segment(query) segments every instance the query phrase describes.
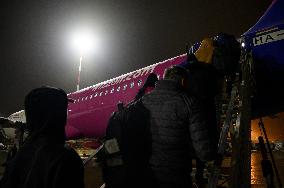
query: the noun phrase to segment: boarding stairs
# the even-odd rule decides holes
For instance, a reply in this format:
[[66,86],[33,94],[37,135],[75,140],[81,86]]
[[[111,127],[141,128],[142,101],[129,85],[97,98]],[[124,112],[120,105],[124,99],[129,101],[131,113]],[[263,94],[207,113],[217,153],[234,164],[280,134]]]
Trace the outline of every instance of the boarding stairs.
[[[250,136],[251,98],[255,82],[254,81],[252,61],[251,53],[243,52],[240,59],[240,72],[236,73],[235,80],[232,85],[232,89],[229,95],[223,88],[223,93],[219,101],[216,99],[217,109],[217,118],[219,114],[219,121],[222,125],[218,147],[218,156],[214,162],[208,164],[208,188],[223,187],[238,188],[242,187],[243,188],[250,187],[250,167],[251,143]],[[224,84],[224,88],[226,88],[229,82],[225,78]]]

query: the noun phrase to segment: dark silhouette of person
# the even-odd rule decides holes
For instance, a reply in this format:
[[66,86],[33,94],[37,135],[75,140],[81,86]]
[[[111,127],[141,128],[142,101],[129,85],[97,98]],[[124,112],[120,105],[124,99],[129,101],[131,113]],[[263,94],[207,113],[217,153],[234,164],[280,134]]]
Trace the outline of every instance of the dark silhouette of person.
[[155,87],[156,83],[158,80],[158,78],[156,74],[154,73],[150,73],[147,78],[142,88],[140,88],[136,96],[135,95],[135,100],[137,100],[141,98],[146,94],[152,91]]
[[28,132],[29,130],[29,135],[26,139],[24,144],[19,150],[15,157],[7,163],[4,175],[0,183],[0,188],[56,188],[69,187],[84,188],[84,169],[82,161],[75,151],[65,145],[65,127],[67,116],[68,99],[66,93],[61,89],[49,87],[42,87],[31,90],[25,98],[25,110]]
[[[139,188],[150,187],[150,183],[151,179],[149,165],[148,165],[151,147],[150,146],[151,142],[150,135],[149,112],[143,107],[141,99],[134,100],[125,106],[124,107],[122,102],[118,103],[118,110],[113,113],[110,118],[107,126],[105,140],[105,155],[101,157],[103,177],[106,188],[119,188],[123,187],[128,188]],[[108,144],[110,143],[114,143],[114,138],[118,145],[118,150],[112,153],[115,147],[114,144]],[[108,146],[113,145],[113,148]]]
[[[219,75],[215,67],[211,64],[200,62],[195,60],[193,61],[188,61],[183,63],[177,66],[179,66],[184,68],[188,71],[189,83],[188,91],[187,92],[196,97],[200,101],[201,111],[205,120],[207,128],[209,131],[211,139],[213,143],[214,150],[217,152],[217,147],[220,133],[220,129],[217,124],[216,113],[216,109],[215,98],[221,91],[222,86],[220,85],[220,81],[224,78],[220,75]],[[196,161],[196,170],[195,179],[198,187],[205,187],[206,181],[203,176],[205,165],[204,161],[203,163],[197,156]],[[195,55],[191,54],[191,59],[195,59],[192,57]]]
[[151,138],[152,142],[151,147],[151,155],[149,163],[153,174],[153,184],[159,188],[168,188],[172,187],[179,188],[186,188],[192,186],[191,178],[192,164],[192,158],[196,155],[203,161],[212,160],[214,156],[213,153],[212,141],[210,139],[207,127],[200,108],[201,107],[199,102],[194,96],[190,95],[186,92],[188,87],[188,74],[185,69],[177,66],[165,70],[164,80],[159,80],[155,89],[150,93],[142,98],[143,104],[150,114],[150,120]]

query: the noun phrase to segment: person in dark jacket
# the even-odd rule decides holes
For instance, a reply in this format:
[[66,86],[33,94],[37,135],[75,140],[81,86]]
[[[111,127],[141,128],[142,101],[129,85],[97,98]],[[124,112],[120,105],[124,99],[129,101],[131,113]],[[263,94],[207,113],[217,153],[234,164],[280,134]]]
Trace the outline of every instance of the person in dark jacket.
[[[184,67],[188,71],[189,83],[188,92],[199,100],[201,105],[201,110],[203,114],[204,119],[206,122],[207,129],[209,130],[210,136],[213,143],[213,147],[217,153],[217,149],[220,133],[220,129],[218,125],[217,126],[215,97],[221,93],[222,87],[219,82],[222,82],[223,78],[217,71],[215,67],[211,64],[195,61],[188,61],[178,66]],[[203,174],[205,166],[205,163],[200,160],[201,159],[196,158],[196,171],[195,178],[196,182],[199,187],[205,187],[206,180],[203,178]]]
[[82,161],[75,151],[65,145],[65,127],[67,115],[67,109],[68,101],[66,93],[60,89],[49,87],[42,87],[33,90],[25,97],[25,110],[27,125],[29,131],[29,135],[24,144],[13,159],[8,162],[4,175],[0,183],[0,188],[56,188],[69,187],[84,188],[84,169]]
[[165,70],[164,80],[158,81],[156,88],[149,94],[144,96],[142,99],[144,105],[150,112],[150,118],[152,142],[152,151],[149,163],[153,173],[153,180],[156,187],[163,188],[171,187],[180,188],[191,187],[192,158],[196,155],[203,161],[212,160],[214,156],[212,147],[212,143],[209,137],[208,131],[200,109],[200,105],[196,98],[187,94],[186,92],[188,88],[188,79],[187,70],[176,66]]

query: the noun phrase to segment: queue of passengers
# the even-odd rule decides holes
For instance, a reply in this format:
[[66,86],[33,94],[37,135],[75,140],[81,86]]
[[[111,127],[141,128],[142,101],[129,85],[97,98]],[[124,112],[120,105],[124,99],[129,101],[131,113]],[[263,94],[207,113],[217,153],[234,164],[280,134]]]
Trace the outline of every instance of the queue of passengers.
[[[139,101],[140,109],[130,117],[133,129],[140,124],[145,133],[140,141],[140,132],[134,130],[134,135],[124,135],[124,141],[133,141],[129,143],[120,143],[121,149],[123,172],[126,177],[120,178],[118,174],[123,174],[119,165],[110,165],[106,159],[102,159],[103,175],[106,188],[127,187],[187,188],[192,186],[192,159],[197,159],[197,171],[195,177],[197,184],[201,187],[205,185],[203,174],[205,162],[214,159],[216,152],[218,137],[218,129],[216,123],[216,119],[214,98],[218,90],[214,68],[207,64],[201,63],[192,58],[183,64],[169,68],[165,71],[163,80],[158,80],[155,74],[151,74],[146,85],[141,89],[133,102],[134,106]],[[67,94],[61,89],[50,87],[40,87],[32,90],[25,98],[25,107],[26,119],[29,135],[24,144],[13,159],[7,162],[4,175],[0,182],[0,188],[50,188],[69,187],[84,188],[84,166],[78,154],[72,148],[65,146],[65,126],[67,118],[67,111],[68,101]],[[111,127],[106,134],[112,135]]]

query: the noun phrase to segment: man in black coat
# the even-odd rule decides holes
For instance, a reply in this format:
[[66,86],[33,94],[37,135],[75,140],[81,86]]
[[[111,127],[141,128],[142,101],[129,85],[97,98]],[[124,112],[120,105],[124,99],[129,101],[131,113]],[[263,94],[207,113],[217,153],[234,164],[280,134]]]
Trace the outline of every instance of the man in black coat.
[[68,101],[66,93],[60,89],[48,87],[42,87],[33,90],[25,97],[25,110],[27,123],[27,127],[29,131],[29,135],[23,146],[12,160],[8,162],[4,175],[0,183],[0,188],[56,188],[69,187],[84,188],[84,169],[82,161],[76,152],[72,149],[65,146],[65,127],[67,116],[67,111]]
[[212,160],[214,156],[214,152],[207,128],[201,112],[199,102],[192,96],[187,95],[188,83],[188,75],[186,70],[180,67],[173,67],[165,70],[164,80],[158,81],[156,88],[149,94],[144,96],[142,99],[144,105],[150,112],[150,118],[152,142],[152,152],[150,160],[150,164],[153,174],[153,179],[156,186],[162,188],[173,187],[177,188],[190,187],[192,183],[191,181],[192,159],[196,154],[202,161]]
[[[206,121],[206,125],[209,132],[210,139],[212,140],[215,151],[217,151],[217,148],[220,135],[220,128],[217,122],[216,107],[218,100],[215,103],[215,97],[222,94],[222,90],[223,78],[222,74],[220,74],[212,64],[205,63],[196,61],[187,61],[179,65],[187,70],[189,79],[189,83],[188,92],[199,100],[201,105],[201,110],[203,114],[204,120]],[[195,176],[196,184],[200,187],[205,187],[206,180],[203,177],[204,169],[206,164],[197,158],[196,159],[196,172]],[[189,56],[194,57],[194,55],[192,54]]]

